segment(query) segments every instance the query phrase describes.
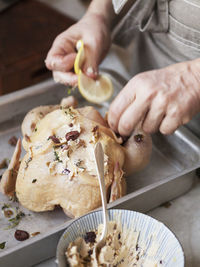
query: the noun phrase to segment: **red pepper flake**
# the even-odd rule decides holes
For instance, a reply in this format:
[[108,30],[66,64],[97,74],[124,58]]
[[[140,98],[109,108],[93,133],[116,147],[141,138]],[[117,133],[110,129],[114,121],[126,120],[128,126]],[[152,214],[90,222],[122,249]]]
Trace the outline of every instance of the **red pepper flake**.
[[70,172],[70,170],[66,168],[62,171],[62,174],[64,174],[68,175]]
[[41,233],[39,232],[33,232],[35,233],[31,233],[32,238],[33,237]]
[[134,140],[138,143],[142,142],[144,137],[142,134],[138,134],[134,136]]
[[68,132],[65,136],[65,137],[67,141],[72,140],[74,141],[75,140],[79,137],[80,133],[77,131],[72,131]]
[[25,231],[21,230],[16,230],[14,235],[17,240],[19,241],[23,241],[28,239],[29,237],[29,233]]
[[36,123],[33,122],[31,125],[31,130],[34,131],[36,127]]
[[160,206],[162,207],[169,208],[172,204],[169,200],[168,202],[162,203]]
[[91,248],[89,251],[88,249],[88,255],[91,256],[93,251],[92,250]]
[[98,132],[96,131],[100,128],[99,127],[97,124],[92,130],[93,133]]
[[69,127],[73,127],[73,123],[71,123],[70,122]]
[[84,140],[82,139],[80,139],[77,145],[77,148],[82,147],[86,148],[86,144]]
[[17,137],[16,136],[12,136],[8,141],[8,143],[12,146],[16,146],[17,142]]
[[27,169],[29,164],[32,160],[32,157],[29,157],[27,161],[25,161],[26,164],[25,169]]
[[62,145],[61,144],[61,149],[64,151],[69,149],[70,146],[66,144]]
[[9,210],[4,210],[4,215],[6,218],[10,218],[13,214],[13,211],[8,209]]
[[95,141],[99,141],[98,140],[100,136],[99,130],[99,126],[97,124],[92,130],[93,136],[94,134]]
[[27,142],[31,142],[31,141],[30,137],[26,134],[25,135],[25,139]]
[[43,112],[39,112],[39,117],[41,118],[45,117],[44,116]]
[[51,139],[54,143],[59,144],[60,142],[60,140],[54,135],[50,136],[48,138],[49,141]]

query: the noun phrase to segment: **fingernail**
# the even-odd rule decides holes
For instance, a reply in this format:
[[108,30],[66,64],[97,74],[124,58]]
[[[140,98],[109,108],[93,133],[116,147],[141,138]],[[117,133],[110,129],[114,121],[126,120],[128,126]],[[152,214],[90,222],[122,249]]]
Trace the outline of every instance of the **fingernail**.
[[56,83],[61,83],[62,81],[62,80],[57,72],[53,72],[53,78]]
[[76,48],[78,52],[79,50],[82,45],[82,41],[80,40],[76,43]]
[[62,64],[62,59],[58,57],[54,58],[53,58],[50,63],[50,64],[53,69],[58,65]]
[[55,83],[60,83],[61,82],[59,78],[54,76],[54,79]]
[[51,67],[54,68],[56,64],[55,61],[52,61],[51,63]]
[[114,129],[115,128],[114,125],[113,121],[110,121],[108,118],[108,121],[110,128]]
[[89,75],[94,74],[94,69],[92,67],[88,67],[86,71],[86,75],[87,74]]

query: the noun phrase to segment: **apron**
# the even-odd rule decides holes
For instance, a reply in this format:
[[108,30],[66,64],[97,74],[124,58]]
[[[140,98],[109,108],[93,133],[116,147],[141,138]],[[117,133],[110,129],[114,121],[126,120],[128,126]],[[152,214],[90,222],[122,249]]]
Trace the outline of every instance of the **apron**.
[[[144,71],[161,68],[173,64],[198,58],[200,58],[200,0],[136,0],[125,16],[113,31],[113,42],[124,47],[131,47],[131,61],[130,70],[131,76]],[[189,124],[190,129],[200,137],[200,115],[198,114]],[[114,9],[116,13],[119,13],[128,0],[112,0]]]
[[[132,69],[133,74],[146,70],[164,67],[168,65],[183,61],[190,60],[200,57],[200,0],[137,0],[124,18],[114,31],[114,42],[122,46],[128,46],[133,39],[135,44],[134,53],[138,55],[138,60],[134,64],[139,64],[140,66],[138,70]],[[113,0],[113,4],[116,12],[118,13],[127,0]]]

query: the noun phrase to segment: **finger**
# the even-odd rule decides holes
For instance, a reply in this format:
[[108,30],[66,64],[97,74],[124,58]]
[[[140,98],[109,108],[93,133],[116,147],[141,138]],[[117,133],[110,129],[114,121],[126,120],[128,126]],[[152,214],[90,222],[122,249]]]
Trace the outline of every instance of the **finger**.
[[159,129],[162,134],[167,135],[172,134],[180,125],[179,120],[178,122],[177,118],[174,118],[170,116],[166,115],[162,121]]
[[124,112],[121,116],[120,121],[119,119],[118,130],[119,134],[123,136],[129,136],[132,132],[133,130],[142,119],[145,115],[148,110],[149,106],[145,103],[137,100],[135,100]]
[[62,84],[67,85],[76,86],[78,82],[78,78],[77,75],[71,72],[66,72],[68,73],[55,71],[54,70],[53,75],[54,81]]
[[98,75],[99,55],[98,54],[97,47],[94,46],[96,45],[92,45],[88,46],[89,45],[84,45],[84,53],[85,59],[82,68],[83,72],[89,77],[96,79]]
[[158,131],[161,123],[165,115],[166,111],[166,106],[164,103],[160,102],[157,100],[155,100],[151,105],[151,106],[145,117],[142,125],[142,129],[147,133],[153,133]]
[[188,123],[192,118],[193,117],[188,114],[184,114],[186,115],[184,117],[183,115],[182,122],[183,125]]
[[[101,41],[96,39],[97,38],[92,37],[88,38],[87,36],[87,40],[83,40],[84,42],[84,47],[85,59],[84,63],[82,67],[83,72],[88,76],[94,79],[96,79],[98,75],[98,67],[102,60],[105,56],[107,53],[109,47],[107,46],[109,45],[104,46]],[[108,40],[105,41],[108,42]]]
[[129,82],[124,88],[117,96],[113,102],[111,104],[108,113],[108,121],[110,128],[114,130],[116,133],[118,130],[118,126],[119,120],[122,114],[129,105],[134,101],[135,97],[135,93],[133,89],[132,87],[131,89],[131,83]]
[[76,53],[71,53],[67,55],[62,55],[50,53],[49,55],[48,53],[47,60],[46,58],[45,63],[48,69],[55,71],[68,72],[72,70],[73,68],[76,55]]

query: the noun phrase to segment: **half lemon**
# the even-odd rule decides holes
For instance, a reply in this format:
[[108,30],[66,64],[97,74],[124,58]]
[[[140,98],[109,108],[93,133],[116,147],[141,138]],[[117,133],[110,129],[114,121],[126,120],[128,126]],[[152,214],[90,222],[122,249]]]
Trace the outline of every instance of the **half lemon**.
[[99,104],[100,103],[106,101],[112,96],[113,92],[113,88],[112,83],[109,77],[105,75],[100,75],[99,74],[98,79],[95,80],[87,76],[80,70],[78,76],[78,87],[80,92],[84,98],[90,102]]
[[76,56],[74,64],[74,68],[75,74],[77,74],[78,75],[82,65],[83,65],[84,57],[84,44],[82,40],[79,40],[76,45],[76,48],[78,52]]
[[110,79],[107,75],[103,74],[98,75],[97,79],[95,80],[91,78],[84,74],[81,70],[85,57],[84,52],[84,44],[82,40],[79,40],[76,45],[78,52],[76,58],[75,57],[74,68],[75,72],[78,76],[78,87],[81,94],[87,101],[98,104],[108,100],[112,95],[113,93],[113,87],[112,83]]

